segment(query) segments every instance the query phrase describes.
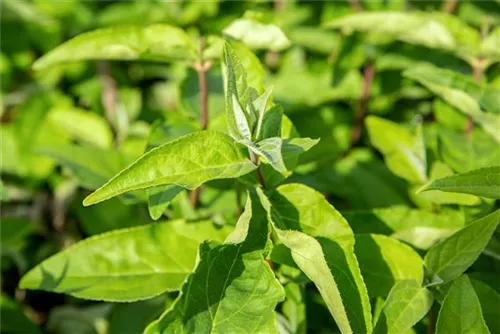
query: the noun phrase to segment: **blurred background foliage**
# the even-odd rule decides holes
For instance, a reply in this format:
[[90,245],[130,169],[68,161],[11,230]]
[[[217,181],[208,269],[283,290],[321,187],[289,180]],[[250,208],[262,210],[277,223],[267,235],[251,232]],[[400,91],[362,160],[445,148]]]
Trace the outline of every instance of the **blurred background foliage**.
[[[81,199],[150,148],[200,128],[200,95],[197,72],[189,62],[172,63],[107,61],[69,63],[34,72],[32,62],[61,43],[84,32],[103,27],[165,23],[183,28],[195,42],[202,36],[214,50],[205,50],[208,58],[214,56],[208,74],[210,128],[225,131],[223,81],[216,40],[225,34],[238,39],[254,52],[262,64],[253,68],[266,74],[261,86],[274,86],[274,101],[281,104],[298,132],[304,137],[321,138],[320,143],[301,157],[299,169],[286,181],[300,181],[320,191],[345,215],[356,233],[377,233],[393,235],[422,251],[465,224],[493,210],[495,202],[469,195],[440,197],[431,192],[415,195],[416,186],[429,179],[500,163],[500,148],[490,121],[473,123],[464,112],[427,86],[425,80],[448,77],[432,71],[428,79],[412,76],[411,70],[419,66],[433,66],[462,75],[473,83],[489,89],[478,93],[485,103],[500,96],[499,42],[490,47],[491,62],[482,68],[473,52],[419,43],[419,38],[437,36],[440,31],[431,29],[412,36],[372,31],[369,24],[335,21],[356,12],[406,11],[432,14],[463,46],[473,45],[474,33],[483,38],[498,30],[500,7],[499,1],[394,1],[390,0],[350,1],[88,1],[6,0],[1,2],[1,201],[2,333],[138,333],[173,299],[171,294],[132,304],[97,303],[41,291],[17,291],[18,279],[30,268],[51,255],[85,237],[116,229],[151,222],[144,193],[134,193],[83,209]],[[219,224],[234,224],[241,209],[241,185],[234,181],[217,181],[205,186],[194,209],[186,191],[181,192],[163,213],[163,219],[183,218],[193,220],[208,218]],[[417,139],[424,137],[425,171],[411,175],[412,166],[390,164],[391,142],[397,152],[414,146]],[[307,296],[308,332],[327,332],[335,326],[314,288]],[[488,249],[474,266],[478,280],[487,281],[499,272],[500,242],[495,235]],[[279,28],[276,37],[269,31],[254,37],[257,24],[270,24]],[[259,44],[264,35],[278,43],[276,48]],[[250,19],[240,30],[227,28],[242,18]],[[499,119],[500,109],[488,109],[491,119]],[[324,28],[333,20],[341,30]],[[417,226],[422,234],[414,236]]]

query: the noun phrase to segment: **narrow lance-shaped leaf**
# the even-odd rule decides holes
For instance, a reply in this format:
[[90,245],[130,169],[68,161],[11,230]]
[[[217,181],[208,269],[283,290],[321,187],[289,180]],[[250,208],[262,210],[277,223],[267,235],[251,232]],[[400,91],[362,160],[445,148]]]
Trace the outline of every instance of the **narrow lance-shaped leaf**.
[[198,246],[206,239],[223,240],[229,231],[225,228],[219,230],[210,222],[189,223],[179,220],[166,223],[154,224],[109,232],[86,239],[47,259],[27,273],[20,282],[20,287],[24,289],[36,289],[69,294],[79,298],[112,301],[131,301],[148,298],[167,291],[178,290],[186,277],[190,274],[195,264]]
[[213,131],[203,131],[187,135],[153,149],[145,154],[85,199],[84,205],[91,205],[128,191],[142,189],[164,185],[176,185],[190,189],[193,189],[210,180],[239,177],[257,168],[244,154],[241,148],[227,135]]
[[432,276],[430,280],[435,281],[443,280],[444,283],[452,280],[461,275],[479,256],[488,243],[497,226],[500,222],[500,209],[486,216],[469,224],[465,227],[441,242],[429,250],[424,259],[427,268]]
[[455,280],[451,286],[442,304],[437,321],[436,330],[436,334],[447,334],[451,333],[458,334],[472,333],[477,334],[489,334],[490,332],[484,321],[480,304],[478,298],[468,277],[464,275]]
[[393,334],[406,333],[419,321],[428,313],[433,303],[433,297],[431,292],[425,287],[421,287],[419,283],[413,280],[405,280],[397,283],[392,289],[387,299],[384,304],[382,311],[376,322],[374,333],[379,334]]
[[314,282],[342,333],[368,333],[372,332],[370,306],[368,296],[354,252],[354,236],[348,224],[343,218],[320,194],[305,186],[297,184],[282,185],[271,196],[269,201],[258,187],[257,192],[268,213],[268,217],[281,242],[291,250],[292,258],[300,269]]
[[494,167],[484,168],[439,179],[433,181],[424,186],[420,191],[437,190],[448,192],[463,193],[492,198],[496,199],[500,199],[500,166]]
[[[250,89],[247,83],[247,74],[244,68],[236,54],[230,45],[227,42],[224,46],[224,56],[225,84],[226,106],[226,115],[229,133],[235,140],[247,139],[244,134],[241,133],[239,123],[242,123],[241,113],[245,116],[245,120],[248,122],[247,116],[242,108],[248,104],[250,100]],[[254,127],[250,123],[249,128]]]
[[200,248],[199,260],[195,272],[188,277],[178,299],[158,320],[150,324],[146,330],[146,334],[169,333],[238,333],[242,332],[257,333],[276,333],[274,310],[278,302],[284,299],[284,291],[263,256],[264,249],[268,240],[268,224],[265,213],[259,202],[247,197],[247,203],[235,229],[222,246],[211,243],[203,243]]
[[196,59],[197,54],[196,47],[187,34],[179,28],[162,24],[156,24],[144,27],[136,26],[104,28],[82,34],[62,44],[39,59],[33,65],[35,70],[41,70],[59,64],[87,60],[140,60],[163,61]]

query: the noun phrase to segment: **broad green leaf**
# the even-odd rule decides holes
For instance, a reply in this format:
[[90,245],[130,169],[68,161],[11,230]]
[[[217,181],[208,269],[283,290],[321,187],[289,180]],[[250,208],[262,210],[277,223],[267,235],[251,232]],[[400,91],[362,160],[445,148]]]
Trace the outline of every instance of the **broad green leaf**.
[[423,276],[423,262],[419,255],[410,247],[392,238],[386,236],[374,234],[362,234],[356,236],[355,251],[361,270],[362,275],[367,287],[370,297],[386,297],[394,285],[403,280],[414,280],[421,283]]
[[314,282],[342,333],[371,333],[371,315],[367,291],[354,252],[354,236],[347,222],[326,200],[322,195],[304,185],[296,184],[289,184],[278,187],[271,195],[269,201],[261,192],[259,195],[275,231],[282,243],[291,250],[293,260],[306,276]]
[[207,239],[222,240],[227,233],[227,229],[218,229],[210,222],[188,223],[178,220],[165,223],[160,223],[113,231],[86,239],[47,259],[27,273],[20,282],[20,287],[26,289],[36,289],[69,294],[79,298],[112,301],[132,301],[149,298],[164,292],[178,290],[195,265],[197,250],[200,243]]
[[258,201],[248,197],[245,210],[232,234],[228,237],[223,245],[205,242],[200,247],[200,252],[196,269],[187,279],[177,300],[158,320],[149,325],[145,334],[181,332],[200,333],[237,333],[241,332],[264,333],[276,333],[274,310],[278,302],[284,300],[284,291],[263,256],[269,233],[265,212]]
[[59,107],[49,112],[48,117],[53,123],[72,138],[94,145],[101,148],[110,148],[113,141],[113,135],[111,130],[103,117],[91,112],[75,108],[67,108]]
[[471,78],[456,72],[431,66],[420,66],[405,71],[404,76],[417,81],[451,105],[470,117],[476,122],[489,134],[498,142],[500,142],[500,115],[490,112],[483,112],[478,101],[481,95],[480,87]]
[[55,160],[60,164],[70,169],[76,177],[82,187],[91,190],[95,190],[101,186],[114,175],[126,166],[126,160],[122,154],[117,151],[94,148],[72,145],[66,145],[62,146],[55,146],[45,147],[39,150],[39,152]]
[[444,127],[438,127],[438,149],[443,161],[454,170],[461,173],[473,170],[497,165],[500,158],[500,144],[488,134],[480,128],[475,127],[471,133],[467,135],[460,131],[453,131]]
[[62,44],[36,61],[32,67],[36,70],[41,70],[52,66],[70,62],[89,60],[146,60],[163,62],[174,60],[191,60],[197,57],[196,47],[187,34],[179,28],[162,24],[156,24],[144,27],[134,26],[103,28],[82,34]]
[[341,28],[345,30],[356,30],[365,32],[382,34],[384,36],[414,44],[417,44],[432,48],[438,48],[456,52],[460,54],[476,54],[480,39],[478,33],[453,16],[439,13],[409,12],[387,12],[389,11],[366,12],[366,11],[345,16],[327,23],[327,26],[333,28]]
[[[430,191],[422,192],[423,188],[418,186],[411,189],[410,188],[411,196],[419,206],[423,206],[429,208],[436,204],[451,204],[466,205],[470,206],[479,204],[481,200],[476,196],[463,193],[445,193],[441,191],[435,191],[428,189]],[[445,164],[439,161],[435,161],[432,166],[429,177],[430,180],[429,185],[434,183],[443,178],[447,178],[454,174],[452,169]]]
[[403,127],[390,121],[374,116],[370,116],[366,118],[366,125],[372,144],[383,153],[387,165],[393,173],[411,182],[420,183],[427,181],[426,166],[426,154],[422,136],[420,132],[415,135]]
[[428,249],[441,240],[451,235],[465,226],[465,219],[463,213],[453,210],[443,210],[437,213],[431,211],[412,209],[405,206],[393,206],[395,207],[375,209],[368,211],[363,210],[347,212],[343,213],[353,230],[356,234],[367,233],[371,233],[384,234],[405,242],[417,248],[424,249]]
[[1,328],[3,332],[16,334],[14,333],[23,334],[28,333],[32,334],[41,333],[40,329],[28,319],[21,309],[19,305],[8,297],[2,294],[0,298],[0,310],[2,315],[0,323]]
[[375,325],[374,333],[381,334],[391,334],[406,333],[419,321],[428,313],[433,303],[433,297],[431,292],[425,287],[421,287],[419,283],[413,280],[405,280],[397,283],[391,290],[385,302],[381,313]]
[[488,334],[490,333],[484,321],[479,300],[468,277],[464,275],[455,280],[451,286],[442,304],[436,324],[436,333],[440,334],[457,333],[455,334],[467,333]]
[[1,249],[2,251],[11,249],[16,251],[20,251],[27,243],[26,237],[35,232],[35,224],[29,220],[25,218],[17,217],[2,217],[1,224],[1,235],[0,233]]
[[424,258],[425,265],[432,276],[440,279],[445,283],[454,279],[461,275],[468,267],[474,263],[488,243],[493,233],[500,222],[500,209],[490,214],[469,224],[443,241],[431,248]]
[[[491,333],[496,333],[500,332],[500,319],[498,316],[498,311],[500,308],[500,294],[491,287],[485,283],[481,281],[473,279],[473,277],[468,275],[468,276],[481,305],[482,313],[485,321]],[[495,276],[496,281],[496,273]]]
[[231,138],[222,133],[210,131],[203,131],[187,135],[153,149],[145,154],[89,196],[83,202],[85,206],[97,203],[125,192],[164,185],[176,185],[190,189],[194,189],[205,182],[216,179],[235,178],[248,173],[256,167],[250,160],[246,158],[241,149]]
[[437,190],[448,192],[463,193],[492,198],[500,199],[500,167],[489,167],[455,175],[432,181],[423,187],[420,191]]
[[227,27],[223,30],[223,34],[241,41],[252,49],[267,49],[273,51],[280,51],[289,47],[291,43],[280,28],[273,24],[265,24],[252,19],[242,18],[234,21]]

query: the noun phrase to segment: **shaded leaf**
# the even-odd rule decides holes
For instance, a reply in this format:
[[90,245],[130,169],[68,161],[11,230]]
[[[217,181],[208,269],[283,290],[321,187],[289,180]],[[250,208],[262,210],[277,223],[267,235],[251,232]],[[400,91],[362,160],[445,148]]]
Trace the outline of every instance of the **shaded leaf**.
[[418,254],[410,247],[392,238],[381,235],[373,234],[356,235],[355,251],[361,270],[362,275],[367,287],[370,297],[386,297],[394,285],[403,280],[414,280],[417,282],[421,282],[423,278],[423,261]]
[[158,320],[150,324],[146,330],[146,334],[180,332],[215,333],[254,332],[272,333],[276,331],[274,310],[278,302],[284,299],[284,292],[269,266],[264,260],[263,253],[269,233],[265,213],[258,201],[248,198],[246,207],[235,229],[223,245],[205,242],[201,245],[198,263],[194,273],[189,276],[184,285],[181,294],[171,308],[166,311]]
[[500,308],[500,294],[491,287],[485,283],[481,281],[473,279],[469,274],[468,276],[481,305],[483,317],[491,333],[495,333],[500,332],[500,319],[497,312]]
[[474,263],[484,249],[500,221],[500,209],[490,214],[469,224],[443,241],[431,248],[424,258],[425,264],[433,278],[435,277],[440,279],[445,283],[454,279],[461,275],[468,267]]
[[420,66],[405,71],[404,76],[417,81],[448,103],[472,118],[476,122],[489,134],[498,142],[500,142],[500,115],[490,112],[486,112],[482,111],[478,101],[480,97],[481,93],[480,87],[471,78],[456,72],[431,66]]
[[458,333],[470,333],[485,334],[490,333],[483,319],[480,303],[468,277],[464,275],[455,280],[451,286],[442,304],[436,324],[436,334]]
[[187,223],[180,221],[149,225],[113,231],[86,239],[47,259],[27,273],[20,282],[20,287],[26,289],[36,289],[69,294],[79,298],[112,301],[132,301],[149,298],[166,291],[171,291],[179,289],[184,280],[191,272],[194,266],[198,247],[202,241],[207,239],[222,240],[227,233],[226,229],[217,230],[211,222]]
[[428,249],[441,240],[451,235],[465,226],[465,219],[463,213],[453,210],[443,210],[437,213],[431,211],[412,209],[405,206],[393,206],[395,207],[375,209],[368,211],[363,210],[347,212],[343,213],[355,233],[374,233],[387,235],[410,244],[415,247],[422,249]]
[[0,298],[0,310],[2,315],[0,324],[3,332],[8,333],[17,333],[21,334],[30,333],[36,334],[37,333],[41,333],[40,329],[28,319],[17,304],[7,296],[2,294]]
[[289,184],[278,187],[276,192],[272,193],[270,198],[271,202],[261,192],[259,195],[275,231],[282,243],[291,250],[292,258],[305,275],[314,282],[342,333],[371,332],[371,320],[370,307],[367,291],[354,252],[354,236],[349,226],[342,216],[326,201],[322,195],[303,185],[297,184]]

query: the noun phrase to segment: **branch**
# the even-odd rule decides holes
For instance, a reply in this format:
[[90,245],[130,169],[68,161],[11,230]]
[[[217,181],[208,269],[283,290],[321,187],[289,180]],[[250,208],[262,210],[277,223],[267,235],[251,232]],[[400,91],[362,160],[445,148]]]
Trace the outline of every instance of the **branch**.
[[457,4],[457,0],[445,0],[442,7],[442,11],[451,14],[453,14],[456,8]]
[[357,12],[362,12],[364,10],[359,0],[349,0],[350,5],[353,10]]
[[363,73],[364,80],[363,81],[363,88],[361,100],[359,102],[359,107],[358,111],[356,115],[355,123],[352,129],[351,136],[351,147],[357,144],[361,136],[362,130],[363,121],[366,114],[368,101],[369,101],[371,88],[373,80],[375,73],[375,67],[373,62],[370,62],[365,65]]

